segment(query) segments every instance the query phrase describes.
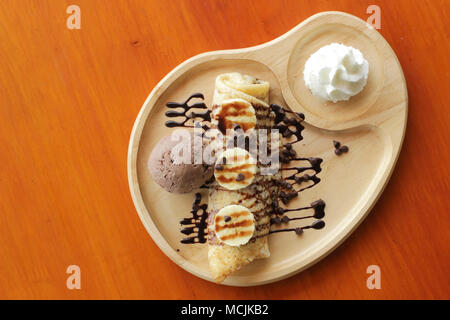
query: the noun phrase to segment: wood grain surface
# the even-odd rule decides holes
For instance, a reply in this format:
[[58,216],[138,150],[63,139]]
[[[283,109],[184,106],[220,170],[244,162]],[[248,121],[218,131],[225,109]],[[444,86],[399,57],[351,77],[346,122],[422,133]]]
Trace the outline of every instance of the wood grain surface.
[[[160,1],[78,0],[67,1],[39,0],[1,0],[0,5],[0,151],[2,167],[0,171],[0,298],[7,299],[318,299],[391,299],[450,299],[450,181],[450,104],[450,60],[450,30],[449,26],[450,0],[349,1],[187,0]],[[405,141],[396,169],[384,193],[368,217],[349,239],[329,256],[311,268],[291,278],[264,286],[244,288],[219,286],[197,278],[178,267],[158,249],[140,222],[129,193],[127,178],[127,151],[132,125],[146,97],[159,80],[176,65],[194,55],[206,51],[246,47],[267,42],[284,33],[312,14],[328,10],[341,10],[367,20],[366,8],[373,3],[381,7],[381,32],[397,54],[404,71],[409,93],[409,115]],[[66,267],[77,264],[81,269],[81,290],[69,290],[66,286]],[[81,30],[68,30],[66,9],[71,3],[81,7]],[[366,268],[374,264],[381,267],[381,290],[368,290]]]

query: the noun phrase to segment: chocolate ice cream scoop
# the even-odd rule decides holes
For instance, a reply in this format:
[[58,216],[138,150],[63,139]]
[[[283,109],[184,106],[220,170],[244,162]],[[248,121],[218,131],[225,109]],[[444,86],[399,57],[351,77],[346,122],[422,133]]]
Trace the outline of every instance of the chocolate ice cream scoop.
[[[195,152],[202,152],[198,148],[194,148],[194,135],[191,133],[177,138],[171,135],[163,137],[156,145],[152,151],[148,163],[148,168],[155,182],[170,193],[187,193],[199,187],[212,177],[214,170],[213,166],[203,163],[194,163],[195,157]],[[205,148],[203,144],[202,150]]]

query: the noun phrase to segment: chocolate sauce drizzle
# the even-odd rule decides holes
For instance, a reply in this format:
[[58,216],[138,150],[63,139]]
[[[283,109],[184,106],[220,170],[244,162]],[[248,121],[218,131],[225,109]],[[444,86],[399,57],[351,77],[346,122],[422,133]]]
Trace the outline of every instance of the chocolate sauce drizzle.
[[[310,157],[311,158],[294,158],[290,161],[308,161],[311,166],[307,166],[289,167],[282,168],[279,170],[286,171],[294,171],[296,172],[284,178],[279,182],[282,189],[285,189],[280,192],[279,197],[284,204],[288,204],[289,201],[298,196],[298,192],[299,193],[307,189],[311,188],[320,182],[322,180],[316,175],[321,172],[321,167],[322,159]],[[312,181],[312,184],[302,188],[295,190],[294,185],[299,185],[299,186],[308,181]],[[315,172],[311,175],[302,173],[308,170]],[[289,181],[293,181],[293,183],[289,183]]]
[[273,230],[270,230],[269,233],[270,234],[282,232],[294,232],[298,235],[300,235],[302,234],[304,229],[314,229],[318,230],[324,228],[325,226],[325,222],[322,220],[317,220],[312,223],[312,224],[305,226],[294,228],[289,228]]
[[[302,234],[304,229],[310,229],[308,228],[318,229],[322,229],[325,225],[325,221],[321,220],[325,215],[325,203],[322,199],[312,202],[310,206],[291,209],[288,209],[280,207],[275,208],[274,212],[275,216],[270,221],[271,225],[280,225],[283,223],[287,224],[291,221],[296,220],[301,220],[311,218],[317,219],[313,223],[309,225],[296,228],[290,228],[271,230],[269,232],[270,234],[273,233],[293,231],[300,235]],[[314,209],[314,214],[310,215],[298,217],[294,217],[284,216],[281,219],[279,215],[283,215],[287,212],[304,211],[302,210]]]
[[[270,106],[271,110],[275,113],[276,117],[275,118],[275,124],[274,128],[279,130],[284,138],[289,138],[295,135],[296,140],[290,143],[291,145],[302,140],[303,139],[302,132],[304,130],[304,126],[302,124],[305,118],[304,113],[297,113],[286,109],[276,104],[271,104]],[[287,113],[295,115],[294,117],[288,117]],[[291,129],[294,128],[294,130]]]
[[[321,172],[322,159],[310,157],[306,158],[298,157],[292,145],[303,140],[302,132],[305,128],[302,124],[305,118],[304,114],[291,111],[273,103],[270,107],[275,114],[275,124],[274,128],[279,130],[283,138],[291,140],[283,145],[280,151],[280,163],[288,164],[294,161],[308,161],[310,166],[283,167],[279,170],[294,171],[292,174],[278,181],[280,193],[272,195],[272,211],[271,225],[280,225],[295,220],[301,220],[310,218],[317,219],[312,223],[301,227],[270,230],[269,234],[284,232],[294,232],[299,235],[306,229],[321,229],[326,225],[322,219],[325,215],[325,203],[322,199],[312,202],[310,206],[292,209],[283,208],[279,204],[279,200],[286,205],[301,192],[314,186],[321,181],[316,175]],[[180,224],[186,227],[180,229],[182,233],[189,236],[180,241],[185,244],[205,243],[207,239],[207,204],[201,204],[201,193],[196,193],[191,212],[192,217],[181,219]],[[168,102],[167,107],[173,109],[182,108],[182,111],[170,110],[165,113],[168,118],[179,117],[185,118],[181,121],[170,120],[166,122],[166,127],[184,127],[193,128],[193,125],[187,125],[188,121],[199,118],[211,124],[211,111],[198,112],[192,111],[188,114],[189,109],[208,109],[204,102],[200,102],[188,105],[193,98],[205,99],[202,93],[194,93],[184,103]],[[283,214],[290,212],[301,211],[313,209],[313,214],[297,217],[289,217]],[[199,188],[208,188],[214,180],[214,176],[208,181]],[[210,124],[204,124],[200,127],[206,132],[210,128]],[[234,125],[233,129],[237,133],[242,130],[239,125]],[[312,184],[302,187],[301,186],[311,180]],[[301,187],[295,190],[295,185]],[[312,170],[312,174],[305,173]]]
[[[204,121],[211,122],[211,112],[208,108],[204,102],[198,102],[188,106],[188,104],[192,99],[197,98],[204,100],[204,95],[201,93],[193,93],[187,100],[182,103],[173,102],[169,102],[165,105],[169,108],[173,109],[177,109],[181,108],[183,110],[170,110],[165,113],[168,118],[183,117],[184,119],[180,121],[168,120],[165,124],[166,126],[171,128],[175,127],[179,127],[194,128],[194,124],[190,125],[187,124],[189,120],[195,121],[198,117]],[[211,127],[207,124],[202,124],[201,128],[206,131]],[[191,109],[207,109],[206,111],[202,112],[197,112],[193,110],[188,114]]]
[[215,176],[213,175],[211,178],[206,181],[205,182],[202,186],[201,186],[198,188],[204,189],[208,189],[210,186],[215,180]]
[[200,193],[196,193],[192,207],[191,214],[192,212],[192,217],[188,218],[185,218],[180,221],[180,224],[184,226],[188,226],[181,229],[181,233],[188,235],[194,234],[194,236],[187,237],[182,239],[180,243],[188,244],[201,243],[205,243],[207,239],[206,234],[208,212],[207,211],[207,204],[200,204],[202,197]]

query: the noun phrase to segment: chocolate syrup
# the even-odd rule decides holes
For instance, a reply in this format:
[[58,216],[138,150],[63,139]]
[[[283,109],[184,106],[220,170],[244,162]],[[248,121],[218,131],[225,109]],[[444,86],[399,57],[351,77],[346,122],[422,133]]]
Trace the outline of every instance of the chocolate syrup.
[[305,229],[313,229],[317,230],[321,229],[325,227],[325,222],[322,220],[316,220],[310,225],[305,226],[301,227],[293,228],[289,228],[273,230],[269,231],[269,234],[277,233],[282,232],[294,232],[298,234],[299,235],[301,235]]
[[[321,229],[325,226],[325,222],[321,219],[326,215],[324,210],[325,206],[325,202],[322,199],[315,201],[309,205],[311,206],[292,209],[286,209],[279,207],[283,210],[276,211],[277,216],[276,216],[270,220],[271,225],[281,225],[282,223],[286,224],[294,220],[301,220],[311,218],[318,219],[310,225],[305,226],[296,228],[290,228],[271,230],[269,233],[287,232],[290,231],[296,232],[298,234],[302,234],[304,229],[308,229],[310,228],[317,229]],[[281,218],[277,215],[283,214],[287,212],[300,211],[307,210],[310,209],[314,209],[314,214],[306,216],[298,217],[293,217],[284,216]]]
[[[207,204],[200,204],[202,198],[200,193],[196,193],[191,212],[193,217],[181,219],[180,224],[183,225],[191,225],[181,229],[181,233],[187,235],[196,234],[192,236],[181,239],[181,243],[188,244],[201,243],[205,243],[207,239],[206,234],[207,223],[206,221],[208,216],[207,209]],[[199,215],[199,210],[201,212]]]
[[[302,124],[305,118],[304,113],[297,113],[286,109],[273,103],[270,107],[273,112],[274,110],[275,116],[275,124],[274,128],[279,130],[284,138],[289,138],[294,135],[297,139],[289,144],[297,143],[303,139],[302,132],[304,130],[304,126]],[[289,117],[286,115],[287,113],[296,115],[293,117]],[[293,127],[295,130],[290,129]]]
[[[198,102],[188,106],[188,104],[192,99],[197,98],[204,100],[203,94],[199,93],[193,93],[187,100],[182,103],[173,102],[169,102],[165,105],[169,108],[174,109],[180,108],[183,110],[170,110],[165,113],[166,116],[170,118],[179,117],[183,117],[184,119],[180,121],[176,121],[172,120],[166,121],[165,125],[170,128],[177,127],[181,127],[194,128],[194,125],[187,125],[188,120],[194,120],[197,118],[210,122],[211,120],[211,112],[208,108],[204,102]],[[192,109],[207,109],[207,111],[201,112],[191,111],[188,115],[188,111]],[[205,131],[209,129],[209,125],[205,124],[201,126]]]
[[201,186],[198,188],[204,189],[208,189],[210,186],[215,180],[215,176],[214,175],[209,179]]
[[[273,195],[272,199],[273,217],[270,221],[271,225],[279,225],[283,223],[288,223],[293,220],[301,220],[309,218],[316,219],[312,224],[300,227],[270,230],[268,234],[283,232],[296,232],[299,236],[306,229],[321,229],[326,225],[322,219],[325,215],[325,202],[321,199],[313,202],[307,207],[288,209],[280,207],[278,199],[285,204],[297,197],[299,193],[316,185],[321,180],[316,175],[321,172],[322,159],[313,157],[307,158],[297,157],[297,153],[292,146],[303,139],[302,132],[305,128],[302,124],[305,118],[303,114],[288,110],[274,103],[270,107],[275,114],[275,123],[274,128],[279,130],[283,138],[295,137],[295,141],[286,142],[280,150],[280,163],[287,164],[293,161],[308,161],[310,166],[287,167],[280,170],[294,170],[294,173],[278,182],[280,189],[279,193]],[[181,219],[180,224],[187,227],[181,229],[182,233],[189,236],[180,241],[186,244],[203,243],[207,242],[207,204],[201,204],[201,193],[196,193],[191,212],[192,217]],[[211,123],[211,111],[199,112],[192,111],[188,114],[190,109],[208,109],[202,101],[191,105],[187,104],[194,98],[205,99],[202,93],[194,93],[183,103],[168,102],[167,107],[172,109],[181,108],[183,111],[170,110],[165,113],[168,118],[179,117],[185,117],[182,121],[176,121],[170,120],[166,122],[166,127],[194,127],[187,124],[189,120],[198,118]],[[300,211],[313,209],[314,214],[298,217],[281,216],[288,212]],[[235,132],[240,133],[243,124],[238,124],[222,123],[223,129],[232,126]],[[333,141],[335,149],[342,153],[348,151],[348,146],[341,146],[338,141]],[[311,185],[295,190],[294,185],[300,185],[309,181],[313,181]],[[215,179],[214,176],[200,188],[209,188]],[[215,169],[224,171],[224,166],[220,163]],[[206,124],[200,126],[206,131],[211,127]],[[235,180],[242,180],[242,174]],[[314,174],[306,174],[309,169]],[[225,157],[222,164],[226,164]],[[231,220],[228,216],[224,219]],[[226,110],[227,114],[232,111]],[[288,114],[293,115],[289,118]]]
[[[271,104],[271,109],[276,113],[275,122],[275,128],[279,129],[284,138],[289,138],[294,135],[296,140],[284,144],[280,156],[280,162],[284,164],[288,164],[293,161],[308,161],[311,166],[303,167],[293,167],[283,168],[280,170],[293,170],[296,172],[278,182],[282,190],[279,193],[278,198],[286,205],[301,192],[314,186],[321,181],[316,175],[321,172],[321,164],[323,160],[319,158],[299,158],[292,146],[293,144],[303,140],[302,132],[305,128],[302,124],[305,118],[304,114],[291,111],[275,104]],[[296,228],[289,228],[269,231],[271,233],[293,231],[298,234],[302,234],[304,229],[320,229],[324,227],[325,223],[321,220],[325,215],[325,202],[321,200],[314,201],[311,206],[307,207],[292,209],[287,209],[280,207],[278,200],[273,200],[272,205],[275,215],[281,215],[287,212],[307,210],[308,209],[314,209],[314,214],[308,216],[291,218],[286,216],[281,218],[277,216],[271,219],[271,224],[275,224],[288,223],[292,220],[300,220],[308,218],[313,218],[318,219],[312,225]],[[302,184],[309,181],[313,181],[311,185],[295,190],[293,186]],[[301,174],[308,170],[312,170],[315,174]],[[294,117],[288,117],[286,113],[294,114]],[[290,179],[294,183],[289,183]]]

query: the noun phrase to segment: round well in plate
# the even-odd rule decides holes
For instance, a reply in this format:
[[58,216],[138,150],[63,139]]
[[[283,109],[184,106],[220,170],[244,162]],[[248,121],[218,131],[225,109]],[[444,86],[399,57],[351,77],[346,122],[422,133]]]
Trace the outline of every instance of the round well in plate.
[[[360,117],[374,104],[378,97],[383,86],[384,78],[384,61],[377,48],[376,44],[371,37],[357,28],[340,23],[327,23],[316,27],[308,32],[303,32],[301,37],[297,42],[293,51],[289,59],[287,74],[289,87],[294,97],[304,110],[318,118],[331,122],[345,122]],[[333,42],[339,43],[359,49],[369,63],[369,75],[367,83],[362,91],[348,100],[335,103],[322,100],[312,94],[310,90],[306,87],[303,77],[303,72],[305,64],[309,57],[320,48]]]

